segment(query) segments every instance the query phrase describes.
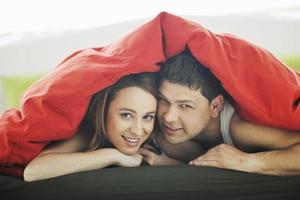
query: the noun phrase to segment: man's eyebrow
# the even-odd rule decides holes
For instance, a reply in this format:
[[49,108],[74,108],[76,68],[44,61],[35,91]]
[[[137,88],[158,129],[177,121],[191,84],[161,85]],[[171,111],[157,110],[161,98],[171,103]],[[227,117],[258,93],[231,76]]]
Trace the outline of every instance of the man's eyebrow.
[[166,98],[159,90],[158,92],[159,96],[164,98],[165,100]]
[[180,103],[190,103],[195,104],[195,102],[191,100],[178,100],[175,102]]
[[165,97],[159,90],[158,93],[159,97],[166,101],[168,101],[167,97]]
[[[191,103],[195,105],[197,104],[192,100],[176,100],[176,103]],[[169,103],[169,101],[159,90],[158,92],[159,96],[166,101],[168,101]]]

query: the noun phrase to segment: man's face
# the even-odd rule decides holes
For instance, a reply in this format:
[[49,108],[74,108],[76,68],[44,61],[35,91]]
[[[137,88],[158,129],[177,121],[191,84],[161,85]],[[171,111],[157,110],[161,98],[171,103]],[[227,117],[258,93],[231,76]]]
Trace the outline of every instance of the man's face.
[[158,109],[158,116],[159,122],[166,139],[171,143],[176,144],[184,142],[189,140],[197,136],[202,132],[205,131],[210,121],[211,117],[209,102],[200,92],[199,90],[194,90],[189,88],[189,87],[174,83],[164,80],[161,84],[159,89],[160,93],[160,97]]

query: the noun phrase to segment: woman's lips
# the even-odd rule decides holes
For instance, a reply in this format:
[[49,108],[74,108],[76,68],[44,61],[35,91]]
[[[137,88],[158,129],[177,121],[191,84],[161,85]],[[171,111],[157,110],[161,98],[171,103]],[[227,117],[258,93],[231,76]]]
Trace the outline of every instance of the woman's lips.
[[134,138],[130,137],[122,136],[125,142],[130,146],[137,146],[140,142],[140,138]]

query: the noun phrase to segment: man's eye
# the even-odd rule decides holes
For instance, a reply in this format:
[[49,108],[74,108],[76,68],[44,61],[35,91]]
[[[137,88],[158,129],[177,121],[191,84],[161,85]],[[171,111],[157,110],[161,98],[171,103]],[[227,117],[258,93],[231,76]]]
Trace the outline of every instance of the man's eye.
[[133,117],[131,113],[122,113],[120,114],[122,118],[127,119],[129,119]]
[[153,115],[148,115],[144,116],[144,119],[148,121],[150,121],[154,120],[155,116]]
[[187,104],[181,104],[180,107],[181,108],[186,109],[191,108],[193,107]]

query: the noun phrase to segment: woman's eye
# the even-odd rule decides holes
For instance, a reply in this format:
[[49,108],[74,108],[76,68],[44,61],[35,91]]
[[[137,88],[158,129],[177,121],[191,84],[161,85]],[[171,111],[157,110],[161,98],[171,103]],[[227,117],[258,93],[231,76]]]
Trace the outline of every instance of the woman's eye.
[[148,115],[144,116],[144,119],[148,121],[152,121],[153,120],[155,116],[153,115]]
[[127,119],[129,119],[133,117],[131,113],[122,113],[120,114],[122,118]]

